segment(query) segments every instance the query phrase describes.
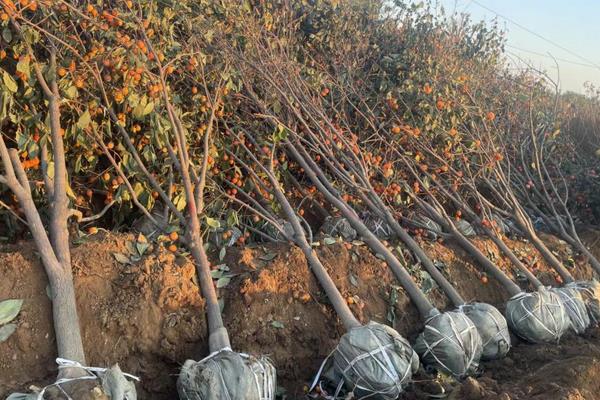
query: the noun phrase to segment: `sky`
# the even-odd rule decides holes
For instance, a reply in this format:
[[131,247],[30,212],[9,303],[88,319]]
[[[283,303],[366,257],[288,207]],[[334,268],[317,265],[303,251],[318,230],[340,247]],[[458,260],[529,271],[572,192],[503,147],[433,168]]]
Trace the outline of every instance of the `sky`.
[[[448,11],[454,10],[469,13],[475,21],[497,18],[500,24],[507,32],[507,56],[519,63],[518,57],[545,71],[554,80],[559,81],[562,91],[584,92],[584,83],[588,81],[600,87],[600,0],[434,0]],[[557,58],[558,69],[552,57]],[[574,63],[594,65],[590,66],[578,65]],[[542,39],[534,34],[536,34],[548,40]],[[529,32],[521,27],[528,28]],[[549,42],[555,43],[558,47]]]

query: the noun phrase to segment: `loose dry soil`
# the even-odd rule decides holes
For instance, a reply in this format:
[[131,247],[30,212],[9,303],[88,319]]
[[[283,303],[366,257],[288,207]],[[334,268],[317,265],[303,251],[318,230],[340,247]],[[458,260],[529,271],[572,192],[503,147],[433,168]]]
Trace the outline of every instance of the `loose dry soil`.
[[[73,248],[73,266],[81,326],[88,363],[94,366],[109,366],[117,361],[123,370],[142,377],[137,387],[140,399],[176,399],[175,384],[178,368],[187,358],[200,359],[207,354],[206,329],[202,298],[195,282],[194,267],[185,257],[171,253],[155,244],[141,260],[130,266],[117,262],[113,253],[127,253],[127,243],[135,240],[135,236],[99,233]],[[288,399],[302,398],[312,375],[343,333],[343,328],[309,269],[299,249],[282,246],[256,246],[229,249],[224,261],[235,275],[230,284],[218,292],[224,303],[225,320],[235,349],[243,352],[268,354],[277,366],[279,383]],[[548,399],[589,400],[600,399],[600,329],[594,328],[581,338],[571,335],[557,345],[529,345],[518,341],[506,359],[484,364],[485,370],[482,376],[459,383],[420,372],[403,399]],[[5,342],[0,344],[0,398],[16,390],[25,391],[30,385],[43,386],[53,381],[56,373],[54,337],[52,327],[50,302],[46,292],[47,281],[34,247],[30,242],[0,247],[0,299],[24,298],[23,308],[16,320],[18,330]],[[318,253],[339,288],[361,320],[387,322],[395,316],[393,327],[412,341],[422,326],[416,311],[384,263],[368,251],[365,246],[336,243],[318,247]],[[508,294],[490,278],[488,284],[470,258],[451,243],[424,243],[424,247],[433,258],[443,264],[444,271],[466,299],[488,302],[502,308]],[[516,241],[509,242],[549,285],[557,280],[527,243]],[[476,244],[512,275],[510,265],[490,242],[479,239]],[[591,270],[581,259],[572,272],[577,278],[591,278]],[[428,294],[440,309],[448,309],[446,298],[435,288]],[[544,237],[565,260],[568,254],[563,245],[553,237]],[[417,266],[412,271],[424,288],[428,285]],[[392,305],[393,292],[397,293],[397,301]],[[598,234],[589,234],[588,240],[592,241]]]

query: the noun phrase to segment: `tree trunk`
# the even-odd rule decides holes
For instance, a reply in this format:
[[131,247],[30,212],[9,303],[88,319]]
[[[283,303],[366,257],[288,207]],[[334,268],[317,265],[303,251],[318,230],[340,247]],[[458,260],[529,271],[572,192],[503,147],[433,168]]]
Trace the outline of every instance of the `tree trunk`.
[[83,348],[77,309],[75,291],[71,274],[64,273],[64,275],[51,278],[50,281],[52,296],[53,316],[54,326],[57,342],[58,354],[63,358],[76,361],[86,366],[86,361]]
[[[446,294],[454,306],[458,307],[466,303],[462,297],[433,263],[421,247],[399,223],[381,201],[377,198],[380,201],[377,201],[381,211],[384,215],[384,218],[391,227],[402,242],[406,244],[410,251],[420,260],[424,267]],[[377,210],[373,210],[372,211],[377,212]]]
[[[339,199],[325,187],[320,178],[326,179],[317,166],[314,171],[312,160],[306,159],[301,155],[296,147],[292,144],[288,142],[288,148],[296,160],[304,169],[306,174],[326,198],[331,203],[340,211],[353,227],[369,246],[371,250],[381,255],[390,267],[400,282],[419,311],[422,318],[427,318],[435,307],[429,301],[397,258],[392,253],[364,224],[356,215],[356,214],[346,203]],[[318,177],[316,171],[318,171],[320,177]],[[311,165],[307,164],[311,161]]]
[[541,254],[544,259],[549,263],[551,267],[555,269],[561,277],[565,283],[573,282],[574,280],[570,272],[566,270],[562,264],[537,235],[529,218],[515,198],[513,198],[513,218],[519,227],[527,236],[534,246]]
[[598,260],[590,251],[581,241],[576,239],[575,242],[575,247],[586,257],[597,274],[600,274],[600,263]]
[[483,227],[486,234],[498,247],[502,253],[506,255],[511,261],[513,265],[517,267],[527,278],[530,283],[536,288],[543,286],[541,282],[531,272],[518,258],[514,253],[502,239],[492,232],[487,227]]
[[600,274],[600,263],[598,260],[590,251],[581,240],[578,236],[564,235],[563,239],[582,253],[588,260],[590,264],[597,274]]
[[211,353],[225,348],[231,347],[230,340],[222,319],[221,311],[210,271],[208,259],[204,250],[201,237],[191,240],[189,244],[190,251],[196,263],[196,269],[202,294],[205,299],[208,324],[209,338],[209,350]]
[[[19,201],[24,210],[33,239],[39,252],[48,277],[52,296],[53,322],[57,344],[57,348],[59,357],[75,361],[85,365],[86,361],[80,331],[72,274],[70,265],[66,268],[57,259],[30,194],[25,190],[23,194],[18,196]],[[66,377],[80,374],[81,372],[66,369],[61,371],[60,377]]]
[[475,258],[475,259],[481,266],[504,286],[512,297],[515,295],[522,292],[519,286],[514,283],[510,278],[483,254],[475,245],[452,225],[449,229],[455,239],[462,248]]
[[64,268],[70,268],[71,264],[70,253],[68,225],[68,221],[69,205],[66,188],[68,187],[65,154],[63,142],[61,135],[59,102],[60,98],[55,94],[49,97],[49,111],[52,139],[54,163],[54,184],[53,197],[51,200],[50,238],[57,258]]
[[570,272],[566,270],[566,269],[561,262],[550,250],[535,233],[530,233],[529,236],[532,243],[540,252],[545,260],[556,270],[561,277],[565,283],[573,282],[574,279]]
[[[481,266],[504,286],[511,296],[523,292],[503,271],[492,262],[466,237],[459,231],[449,217],[445,213],[446,211],[440,211],[421,199],[418,203],[423,210],[428,214],[453,236],[459,245],[478,262]],[[416,196],[412,198],[418,199]],[[444,212],[443,216],[440,212]]]
[[294,236],[293,240],[300,248],[303,252],[313,272],[314,273],[345,327],[348,330],[361,325],[351,311],[346,301],[337,288],[316,254],[308,242],[304,231],[289,202],[281,189],[277,180],[272,171],[268,171],[267,174],[272,184],[274,194],[282,208],[285,215],[292,226],[294,231]]
[[304,254],[312,271],[314,273],[339,317],[347,330],[349,330],[355,327],[362,326],[356,318],[348,306],[346,301],[340,293],[332,279],[327,272],[317,256],[314,250],[310,248],[306,240],[303,241],[307,244],[300,244],[300,247]]

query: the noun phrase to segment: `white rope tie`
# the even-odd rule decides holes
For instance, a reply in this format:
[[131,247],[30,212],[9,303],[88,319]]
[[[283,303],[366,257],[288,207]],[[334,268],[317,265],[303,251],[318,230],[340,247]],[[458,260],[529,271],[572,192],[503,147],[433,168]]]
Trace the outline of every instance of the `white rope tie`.
[[532,319],[538,322],[538,324],[558,342],[562,332],[559,331],[559,327],[564,325],[565,322],[564,317],[564,313],[559,313],[561,320],[559,325],[555,317],[554,312],[549,313],[554,323],[553,326],[554,330],[551,329],[535,314],[531,311],[536,311],[546,307],[551,308],[560,308],[560,305],[552,303],[546,303],[545,296],[539,296],[536,304],[536,308],[532,310],[528,309],[525,305],[525,299],[534,296],[530,293],[526,293],[522,292],[512,297],[510,300],[517,300],[521,310],[525,311],[523,315],[515,320],[515,310],[511,310],[510,318],[513,322],[513,325],[518,325],[513,321],[522,322],[528,319]]
[[[466,328],[461,331],[459,331],[453,318],[449,318],[450,322],[450,329],[452,330],[453,336],[449,336],[429,324],[426,324],[424,330],[433,332],[441,337],[437,340],[431,343],[427,342],[425,339],[425,335],[423,332],[423,342],[427,350],[424,352],[422,358],[429,354],[433,357],[437,364],[441,366],[446,370],[450,372],[454,371],[441,361],[434,351],[441,344],[448,341],[449,342],[454,343],[461,349],[465,355],[469,354],[469,358],[465,364],[463,371],[454,375],[461,376],[466,375],[474,361],[474,359],[476,352],[476,345],[474,340],[470,340],[470,348],[467,349],[463,340],[463,334],[471,334],[476,329],[472,322],[462,313],[456,313],[465,322]],[[428,322],[437,316],[443,314],[439,314],[428,320]]]
[[[382,235],[383,237],[388,236],[390,235],[389,228],[388,230],[389,226],[383,219],[377,219],[371,221],[375,224],[374,225],[373,233],[377,234],[378,232],[382,231]],[[387,227],[384,225],[386,223]]]
[[[275,400],[275,392],[276,372],[273,366],[264,358],[258,358],[245,353],[236,353],[241,357],[247,361],[247,364],[253,375],[253,380],[258,392],[260,400]],[[216,366],[222,386],[225,390],[226,400],[232,400],[226,384],[224,375],[220,364],[212,359],[223,352],[234,352],[230,347],[225,347],[212,353],[196,363],[198,364],[211,363]]]
[[[251,370],[253,374],[255,383],[261,400],[275,400],[276,372],[271,363],[263,357],[259,358],[243,353],[237,353],[243,358],[249,360],[252,366]],[[259,371],[256,371],[257,367]]]
[[[485,313],[490,317],[494,323],[496,327],[496,334],[488,338],[485,342],[481,344],[484,349],[488,344],[494,340],[499,337],[507,343],[510,343],[510,337],[507,329],[504,329],[501,325],[500,321],[494,316],[494,313],[484,310],[480,310]],[[460,312],[466,314],[464,310],[469,305],[461,305],[456,309]],[[504,332],[502,331],[506,331],[506,335]]]
[[[341,399],[345,397],[339,397],[341,390],[346,382],[342,376],[332,396],[328,395],[323,389],[319,380],[327,363],[336,352],[341,355],[347,365],[343,370],[341,374],[346,374],[349,370],[354,370],[358,378],[354,385],[352,391],[359,389],[370,393],[360,399],[365,399],[374,396],[381,395],[385,398],[393,399],[387,396],[393,396],[402,391],[402,386],[409,377],[410,369],[409,365],[401,378],[398,374],[394,365],[386,350],[394,347],[394,343],[382,344],[378,337],[374,333],[369,330],[370,335],[374,338],[377,344],[377,348],[369,352],[363,353],[350,360],[346,356],[340,349],[339,345],[327,356],[321,365],[309,389],[309,394],[318,386],[324,398],[330,400]],[[370,357],[372,357],[385,374],[393,380],[394,386],[385,390],[376,390],[370,385],[366,386],[362,382],[369,383],[360,375],[360,371],[356,367],[359,362]],[[383,363],[376,355],[381,354],[383,358]]]
[[568,284],[567,287],[573,288],[577,290],[581,293],[592,324],[596,325],[600,322],[599,318],[600,312],[600,293],[596,292],[600,289],[600,287],[597,281],[593,280],[594,281],[581,281]]
[[582,310],[578,307],[575,298],[565,291],[558,289],[551,290],[558,294],[562,300],[565,307],[569,315],[570,319],[575,321],[578,328],[576,328],[577,332],[581,328],[586,328],[588,324],[586,322],[585,318],[580,311]]
[[[83,366],[78,362],[58,357],[56,361],[59,370],[67,368],[76,368],[84,370],[89,374],[85,376],[72,378],[62,378],[53,383],[46,386],[37,394],[36,400],[43,400],[44,393],[51,387],[55,386],[65,395],[68,400],[73,400],[64,390],[61,386],[66,383],[83,380],[96,380],[101,378],[109,368],[91,367]],[[139,377],[124,372],[123,375],[133,380],[140,381]]]

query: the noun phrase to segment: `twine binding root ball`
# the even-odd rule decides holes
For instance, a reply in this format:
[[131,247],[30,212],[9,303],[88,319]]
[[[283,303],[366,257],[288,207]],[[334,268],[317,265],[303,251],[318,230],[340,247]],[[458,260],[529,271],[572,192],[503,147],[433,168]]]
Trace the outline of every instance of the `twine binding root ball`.
[[275,400],[276,377],[275,368],[266,357],[256,358],[246,354],[234,352],[230,349],[226,348],[211,354],[200,361],[187,360],[181,370],[177,384],[178,396],[184,400],[218,400],[222,399],[239,400]]
[[559,295],[562,301],[570,321],[571,327],[575,333],[580,334],[584,332],[590,325],[590,318],[584,301],[580,292],[574,288],[566,286],[567,287],[555,288],[549,289],[553,292]]
[[343,387],[358,398],[396,399],[410,382],[413,373],[418,369],[419,361],[417,356],[408,343],[400,334],[390,327],[375,322],[371,322],[366,325],[353,328],[343,335],[338,345],[323,364],[313,383],[311,390],[317,385],[321,372],[331,382],[338,383],[333,398],[337,398]]
[[[339,291],[311,245],[312,239],[307,241],[307,234],[312,236],[310,226],[306,223],[306,231],[302,226],[299,218],[284,193],[273,171],[263,166],[263,171],[271,183],[274,196],[277,200],[286,219],[284,223],[278,224],[274,215],[268,215],[274,226],[288,241],[301,249],[312,272],[325,292],[346,330],[338,345],[323,363],[314,380],[310,392],[318,385],[322,389],[320,378],[322,374],[335,389],[334,399],[345,389],[351,391],[355,398],[397,399],[418,367],[418,357],[404,338],[393,329],[377,323],[372,322],[367,325],[362,325],[353,313],[344,297]],[[288,233],[284,227],[287,222],[294,231]],[[263,208],[263,213],[270,213],[275,211]],[[244,147],[246,152],[251,152],[248,148]],[[321,389],[321,395],[327,395]]]
[[511,348],[510,336],[507,323],[505,317],[492,305],[485,303],[474,302],[460,306],[457,311],[464,313],[475,325],[480,335],[482,342],[482,360],[490,360],[499,359],[505,356]]
[[598,325],[600,322],[600,282],[594,280],[590,281],[578,281],[567,284],[566,287],[576,289],[580,294],[586,306],[590,320],[592,325]]
[[508,323],[512,331],[523,339],[532,343],[557,343],[570,326],[570,322],[567,312],[559,295],[542,287],[535,292],[525,293],[523,292],[515,295],[506,303],[506,315]]
[[[457,307],[456,313],[463,313],[471,320],[481,337],[482,347],[481,357],[486,360],[498,359],[504,357],[510,349],[510,337],[506,320],[502,314],[493,306],[483,303],[474,303],[466,304],[464,300],[460,294],[422,249],[417,242],[410,238],[399,224],[392,221],[391,225],[398,237],[403,238],[408,247],[439,286],[446,294],[453,305]],[[427,217],[417,213],[414,217],[417,222],[429,222],[437,227],[434,231],[442,231],[441,226]],[[474,355],[465,351],[465,357]]]
[[419,335],[415,344],[415,349],[425,365],[430,365],[439,370],[460,379],[477,372],[479,368],[479,362],[482,352],[482,340],[474,324],[464,313],[451,311],[443,313],[433,310],[433,315],[426,320],[423,332]]
[[321,228],[321,232],[330,236],[335,237],[341,236],[346,240],[353,240],[357,238],[357,232],[352,227],[346,218],[341,217],[337,216],[336,217],[328,216],[325,220]]
[[[426,326],[421,340],[424,363],[432,363],[434,368],[443,370],[452,375],[462,377],[476,369],[482,352],[481,339],[474,325],[464,314],[452,312],[440,314],[430,301],[406,268],[406,259],[403,263],[382,240],[381,236],[391,236],[399,225],[383,202],[377,202],[380,213],[356,212],[344,198],[336,194],[329,182],[324,184],[325,174],[311,157],[307,157],[308,152],[301,140],[296,137],[286,145],[292,156],[304,170],[312,182],[329,202],[336,207],[371,250],[386,262],[417,309]],[[400,227],[401,237],[410,236]],[[378,198],[375,193],[373,201]]]

